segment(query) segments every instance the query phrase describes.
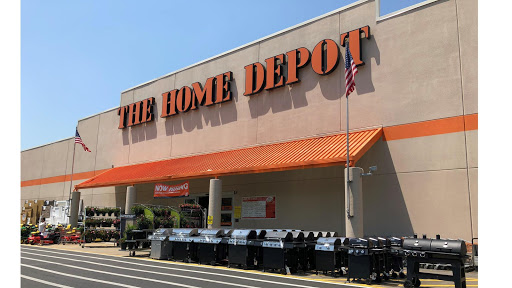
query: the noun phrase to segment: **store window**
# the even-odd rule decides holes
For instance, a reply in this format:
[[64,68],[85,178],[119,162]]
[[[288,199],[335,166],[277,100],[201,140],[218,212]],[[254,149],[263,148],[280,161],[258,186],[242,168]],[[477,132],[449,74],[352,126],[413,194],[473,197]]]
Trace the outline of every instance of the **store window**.
[[224,197],[222,198],[221,207],[221,226],[226,227],[231,227],[233,224],[232,220],[233,218],[233,198],[231,197]]

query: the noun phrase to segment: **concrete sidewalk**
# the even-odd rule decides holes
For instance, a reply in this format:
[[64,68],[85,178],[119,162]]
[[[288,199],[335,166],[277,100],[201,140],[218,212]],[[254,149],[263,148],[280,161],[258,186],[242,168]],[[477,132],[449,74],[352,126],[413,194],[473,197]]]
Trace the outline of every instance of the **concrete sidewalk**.
[[[63,244],[55,245],[51,244],[47,245],[37,246],[39,247],[63,250],[119,257],[129,257],[135,259],[155,261],[160,261],[171,262],[173,261],[149,259],[149,250],[137,251],[135,256],[130,257],[128,250],[122,251],[113,243],[97,242],[95,243],[86,243],[83,249],[81,245],[68,243],[64,245]],[[309,279],[324,282],[345,284],[347,280],[346,277],[334,277],[327,275],[312,273],[299,273],[288,275],[288,277],[303,279]],[[383,287],[403,287],[404,279],[391,279],[385,282],[368,285],[362,283],[352,282],[350,284],[362,287],[372,287],[376,288]],[[455,287],[453,282],[430,279],[421,279],[421,287]],[[466,273],[466,281],[467,287],[478,287],[478,272],[474,271]],[[419,269],[423,272],[451,275],[451,271],[443,270]],[[185,263],[179,262],[180,264],[198,266],[207,266],[216,269],[237,269],[235,268],[228,268],[224,266],[219,266],[203,265],[195,263]],[[27,244],[20,244],[23,246],[32,246]],[[252,272],[257,272],[257,270],[246,270]],[[260,272],[263,273],[271,273],[269,272]]]

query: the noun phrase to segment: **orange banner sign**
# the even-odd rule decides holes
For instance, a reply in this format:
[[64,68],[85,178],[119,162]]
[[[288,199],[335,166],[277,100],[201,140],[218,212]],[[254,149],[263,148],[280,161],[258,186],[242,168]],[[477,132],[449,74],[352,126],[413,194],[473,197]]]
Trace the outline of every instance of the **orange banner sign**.
[[179,184],[175,185],[155,184],[154,193],[154,198],[171,197],[184,197],[189,196],[189,181]]

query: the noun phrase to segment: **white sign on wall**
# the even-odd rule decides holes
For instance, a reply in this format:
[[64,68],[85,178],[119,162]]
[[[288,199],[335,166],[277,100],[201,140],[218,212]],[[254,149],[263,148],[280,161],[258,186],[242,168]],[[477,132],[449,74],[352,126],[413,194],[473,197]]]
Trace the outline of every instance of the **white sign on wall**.
[[275,219],[275,196],[259,196],[255,197],[242,197],[242,219]]

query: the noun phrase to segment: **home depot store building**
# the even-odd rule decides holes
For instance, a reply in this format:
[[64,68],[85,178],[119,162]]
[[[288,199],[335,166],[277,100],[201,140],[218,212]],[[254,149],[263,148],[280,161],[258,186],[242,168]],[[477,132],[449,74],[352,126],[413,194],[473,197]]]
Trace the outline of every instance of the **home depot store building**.
[[[235,221],[233,210],[216,211],[214,215],[230,219],[234,228],[289,228],[346,232],[346,211],[344,169],[346,158],[346,108],[343,60],[345,55],[344,40],[349,39],[350,48],[359,70],[356,79],[356,89],[350,96],[350,162],[353,167],[379,166],[372,176],[361,178],[363,215],[365,235],[409,235],[416,233],[466,239],[477,238],[477,35],[477,1],[450,1],[437,1],[388,17],[376,17],[375,1],[361,1],[130,89],[121,93],[120,106],[78,121],[78,130],[92,153],[76,148],[73,183],[87,206],[124,206],[132,202],[176,206],[192,198],[209,205],[203,198],[220,190],[232,208],[242,205],[242,218]],[[70,138],[21,152],[21,199],[68,199],[74,140]],[[154,197],[155,184],[179,185],[188,181],[189,197],[163,199]],[[248,205],[249,196],[275,200],[275,215],[258,216],[257,205]],[[213,201],[214,209],[220,210],[221,203]]]

